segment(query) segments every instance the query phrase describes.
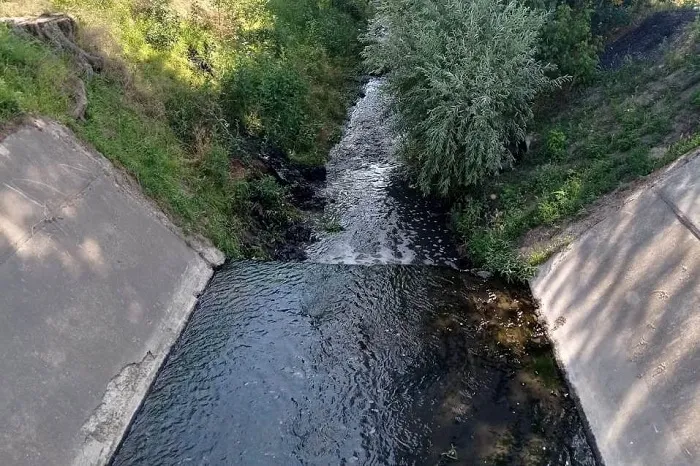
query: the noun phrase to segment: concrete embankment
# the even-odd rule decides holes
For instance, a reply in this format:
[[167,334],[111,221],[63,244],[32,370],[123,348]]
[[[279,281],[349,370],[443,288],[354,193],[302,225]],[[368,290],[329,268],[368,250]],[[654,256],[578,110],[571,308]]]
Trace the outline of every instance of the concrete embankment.
[[607,465],[700,465],[700,240],[700,158],[695,154],[682,159],[629,197],[624,204],[546,263],[531,284],[534,295],[539,300],[561,363],[578,396],[603,459]]
[[107,463],[160,366],[195,305],[196,299],[223,258],[217,250],[185,239],[160,211],[142,196],[131,182],[99,155],[85,149],[66,128],[51,122],[36,120],[13,131],[0,144],[0,350],[0,419],[0,465],[94,465]]

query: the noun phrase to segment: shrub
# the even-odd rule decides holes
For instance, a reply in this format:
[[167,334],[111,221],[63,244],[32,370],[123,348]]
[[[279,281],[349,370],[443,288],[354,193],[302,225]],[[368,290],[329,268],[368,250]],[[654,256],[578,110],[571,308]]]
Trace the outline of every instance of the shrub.
[[206,130],[210,136],[219,136],[221,140],[226,133],[225,123],[222,121],[221,110],[218,105],[218,96],[211,86],[191,87],[179,86],[173,88],[165,101],[165,112],[170,126],[181,141],[190,147],[194,147],[199,141],[197,140],[202,130]]
[[548,133],[546,141],[546,150],[549,157],[555,160],[561,160],[566,157],[567,145],[567,141],[566,134],[560,130],[554,129]]
[[649,4],[648,0],[592,0],[593,10],[591,25],[594,34],[604,35],[619,27],[626,25],[631,21],[632,15],[632,10],[636,10],[644,7]]
[[308,132],[305,127],[308,121],[309,111],[306,104],[309,90],[307,83],[299,73],[284,60],[275,60],[271,57],[263,56],[255,56],[244,60],[223,79],[221,105],[225,116],[228,121],[251,135],[263,138],[277,147],[287,150],[302,150],[307,148],[314,142],[309,140]]
[[313,0],[269,0],[268,6],[275,17],[275,37],[277,42],[283,46],[288,46],[293,41],[309,44],[320,44],[330,55],[337,56],[351,57],[358,53],[358,25],[364,22],[370,13],[368,0],[323,1]]
[[470,237],[477,229],[482,220],[484,208],[483,204],[472,198],[467,198],[464,202],[455,206],[452,211],[452,221],[456,231],[463,237]]
[[524,281],[531,277],[535,271],[535,267],[526,262],[516,251],[513,244],[508,240],[498,231],[490,231],[482,230],[472,235],[467,244],[471,259],[488,271],[499,274],[508,281]]
[[594,77],[598,62],[598,53],[601,47],[601,41],[599,37],[593,35],[591,29],[591,16],[593,11],[588,8],[580,8],[574,9],[567,4],[560,4],[549,18],[542,28],[539,46],[539,57],[542,61],[554,63],[560,73],[573,76],[575,81],[581,83],[588,82]]
[[562,78],[552,80],[545,75],[546,69],[534,56],[539,32],[546,16],[512,1],[507,3],[497,0],[391,0],[382,5],[369,38],[371,42],[364,52],[368,64],[374,71],[387,70],[387,88],[393,94],[392,105],[396,131],[402,136],[399,152],[415,171],[421,191],[449,195],[466,186],[476,184],[512,164],[513,158],[506,147],[509,142],[524,140],[527,124],[532,118],[531,102],[538,92],[561,84]]
[[132,8],[132,12],[139,20],[143,29],[145,41],[156,50],[167,50],[177,41],[180,34],[180,21],[177,14],[170,5],[169,0],[142,0],[135,3]]

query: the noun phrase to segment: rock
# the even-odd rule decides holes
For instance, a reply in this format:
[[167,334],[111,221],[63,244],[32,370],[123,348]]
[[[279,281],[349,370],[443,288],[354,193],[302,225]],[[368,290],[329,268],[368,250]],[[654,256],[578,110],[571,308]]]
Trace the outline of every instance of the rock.
[[273,259],[281,261],[302,261],[306,259],[306,254],[303,248],[298,245],[285,244],[281,246],[275,251],[273,255]]
[[490,272],[483,270],[479,270],[475,272],[475,276],[476,275],[481,278],[487,280],[491,278],[492,278],[493,274]]

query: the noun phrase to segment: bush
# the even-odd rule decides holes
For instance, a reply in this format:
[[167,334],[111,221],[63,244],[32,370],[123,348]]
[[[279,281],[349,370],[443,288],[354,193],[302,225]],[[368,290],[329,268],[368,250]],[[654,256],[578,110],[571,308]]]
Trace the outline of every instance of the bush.
[[599,37],[593,35],[591,29],[591,16],[593,11],[588,8],[581,8],[573,9],[567,4],[560,4],[542,28],[539,54],[539,58],[543,61],[557,65],[557,71],[562,74],[573,76],[575,81],[581,83],[588,82],[594,77],[598,62],[598,53],[601,47],[601,41]]
[[170,5],[169,0],[142,0],[136,2],[132,8],[132,12],[139,20],[143,29],[145,41],[156,50],[167,50],[177,41],[180,34],[180,21],[177,14]]
[[651,3],[647,0],[592,0],[593,10],[591,25],[594,34],[603,35],[607,34],[619,27],[629,24],[632,18],[632,13],[636,10],[640,10]]
[[309,111],[306,104],[309,90],[307,83],[299,73],[285,61],[263,56],[256,56],[242,61],[222,82],[222,90],[221,105],[225,116],[228,121],[253,136],[264,138],[270,143],[282,149],[291,151],[308,149],[313,142],[309,137],[305,127],[308,122]]
[[513,244],[497,231],[490,231],[482,230],[472,235],[467,244],[471,259],[485,269],[491,272],[498,274],[510,282],[525,281],[533,275],[535,268],[518,255]]
[[513,163],[513,158],[506,147],[509,142],[525,140],[527,123],[532,119],[531,103],[538,92],[561,84],[562,78],[552,80],[545,75],[547,68],[535,59],[538,34],[546,16],[514,2],[504,3],[498,0],[389,0],[381,7],[365,55],[368,64],[374,71],[387,70],[387,89],[393,94],[392,105],[396,130],[401,136],[400,153],[416,172],[418,184],[424,193],[435,192],[444,195],[454,194],[459,188],[478,183]]
[[548,133],[546,141],[546,151],[548,156],[552,159],[557,160],[561,160],[566,157],[567,145],[567,141],[566,134],[560,130],[554,129]]
[[478,228],[483,219],[484,208],[483,204],[471,198],[467,198],[464,202],[455,206],[452,211],[452,219],[453,225],[458,234],[466,238],[470,237]]
[[221,142],[231,142],[223,139],[227,129],[221,115],[221,110],[218,105],[218,95],[211,86],[192,87],[184,86],[173,87],[164,103],[166,117],[171,127],[180,140],[191,148],[195,148],[202,131],[206,131],[209,136],[218,136]]
[[319,44],[332,56],[354,57],[359,51],[357,37],[359,32],[358,25],[363,23],[370,14],[369,2],[364,0],[323,1],[312,0],[269,0],[268,6],[275,17],[275,41],[282,46],[289,46],[291,41],[309,44]]

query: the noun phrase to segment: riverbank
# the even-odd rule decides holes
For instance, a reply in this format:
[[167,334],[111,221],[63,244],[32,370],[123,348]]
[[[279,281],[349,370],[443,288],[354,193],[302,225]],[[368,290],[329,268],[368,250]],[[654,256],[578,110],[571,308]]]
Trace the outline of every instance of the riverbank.
[[0,340],[2,381],[0,411],[4,421],[0,427],[0,463],[16,465],[106,465],[171,347],[179,335],[215,268],[223,263],[223,254],[205,243],[184,236],[132,182],[100,155],[87,150],[67,128],[47,120],[33,120],[5,135],[0,145],[0,298]]
[[607,45],[601,59],[602,69],[591,84],[554,95],[539,102],[535,109],[535,123],[529,136],[530,146],[512,168],[487,180],[457,202],[454,209],[454,227],[463,240],[463,252],[478,266],[513,280],[526,280],[552,254],[570,242],[578,233],[568,226],[574,221],[590,216],[596,217],[599,209],[605,210],[603,196],[616,190],[628,188],[654,171],[668,164],[700,143],[697,133],[700,120],[700,72],[696,64],[700,41],[700,31],[694,10],[673,9],[650,13],[648,17]]
[[561,365],[580,400],[605,464],[662,464],[687,465],[696,464],[700,449],[697,434],[700,411],[697,395],[700,384],[697,368],[700,363],[698,352],[698,277],[700,272],[700,191],[697,180],[700,169],[700,158],[695,151],[651,177],[643,185],[625,193],[624,199],[617,206],[610,205],[606,216],[593,226],[584,224],[585,232],[545,263],[531,283],[534,296],[540,301],[540,311],[547,324]]
[[[307,240],[297,204],[309,204],[307,183],[317,180],[328,151],[339,135],[347,109],[359,88],[359,35],[368,12],[361,1],[319,6],[316,2],[185,2],[118,0],[107,4],[88,0],[4,1],[0,7],[0,16],[34,15],[48,11],[70,14],[78,23],[70,28],[67,40],[75,45],[38,42],[28,35],[18,36],[2,25],[0,29],[0,62],[4,79],[0,88],[0,125],[10,127],[26,115],[47,116],[68,126],[84,141],[129,173],[147,194],[186,232],[206,236],[230,258],[285,258],[291,254],[289,243]],[[75,55],[94,57],[88,70]]]

